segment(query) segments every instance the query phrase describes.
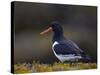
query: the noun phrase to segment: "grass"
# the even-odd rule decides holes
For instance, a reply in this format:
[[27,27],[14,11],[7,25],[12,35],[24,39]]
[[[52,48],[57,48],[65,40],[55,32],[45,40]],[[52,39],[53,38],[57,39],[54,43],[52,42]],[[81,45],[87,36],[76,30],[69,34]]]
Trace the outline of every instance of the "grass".
[[89,69],[96,69],[97,68],[97,64],[95,63],[81,63],[83,62],[73,63],[71,66],[70,63],[67,63],[55,62],[52,64],[42,64],[38,62],[33,61],[33,63],[32,64],[28,63],[18,63],[14,65],[14,73],[18,73],[16,74],[21,73],[28,73],[41,72],[47,72],[58,71],[62,71],[75,70]]

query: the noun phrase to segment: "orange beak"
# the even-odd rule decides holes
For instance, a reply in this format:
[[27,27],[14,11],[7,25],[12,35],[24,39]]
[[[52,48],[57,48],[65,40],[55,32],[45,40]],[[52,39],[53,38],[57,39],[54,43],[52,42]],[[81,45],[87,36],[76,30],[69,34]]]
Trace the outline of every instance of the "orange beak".
[[52,27],[50,27],[39,34],[43,35],[53,30]]

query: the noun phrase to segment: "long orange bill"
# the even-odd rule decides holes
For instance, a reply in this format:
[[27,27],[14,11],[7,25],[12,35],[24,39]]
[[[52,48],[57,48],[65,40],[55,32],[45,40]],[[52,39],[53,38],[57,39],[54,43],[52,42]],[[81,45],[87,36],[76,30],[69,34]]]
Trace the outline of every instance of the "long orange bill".
[[52,27],[49,27],[49,28],[40,33],[42,35],[47,33],[53,30]]

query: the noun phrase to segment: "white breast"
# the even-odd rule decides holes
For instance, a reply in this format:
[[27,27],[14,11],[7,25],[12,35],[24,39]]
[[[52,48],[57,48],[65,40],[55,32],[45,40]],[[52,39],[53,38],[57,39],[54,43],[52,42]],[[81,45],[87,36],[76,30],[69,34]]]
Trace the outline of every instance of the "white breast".
[[58,58],[58,56],[54,50],[54,46],[58,44],[60,44],[56,41],[55,41],[52,46],[52,49],[56,57]]
[[60,44],[56,41],[55,41],[52,46],[52,50],[53,50],[55,56],[61,61],[62,61],[60,57],[59,58],[59,54],[58,56],[54,50],[54,46],[58,44]]
[[53,47],[58,44],[60,44],[56,41],[55,41],[52,46]]

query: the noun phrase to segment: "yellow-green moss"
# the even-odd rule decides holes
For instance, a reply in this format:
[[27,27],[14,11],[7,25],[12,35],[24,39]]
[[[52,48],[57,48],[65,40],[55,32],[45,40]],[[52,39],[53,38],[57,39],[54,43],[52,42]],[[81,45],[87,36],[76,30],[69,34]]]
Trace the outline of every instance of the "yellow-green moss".
[[62,71],[75,70],[89,69],[96,69],[97,68],[97,64],[95,63],[81,63],[83,62],[77,63],[72,63],[74,64],[67,63],[55,62],[51,65],[52,64],[41,64],[37,61],[38,62],[34,61],[33,62],[32,64],[28,63],[19,63],[14,65],[14,73],[27,73],[40,72],[47,72],[58,71]]

